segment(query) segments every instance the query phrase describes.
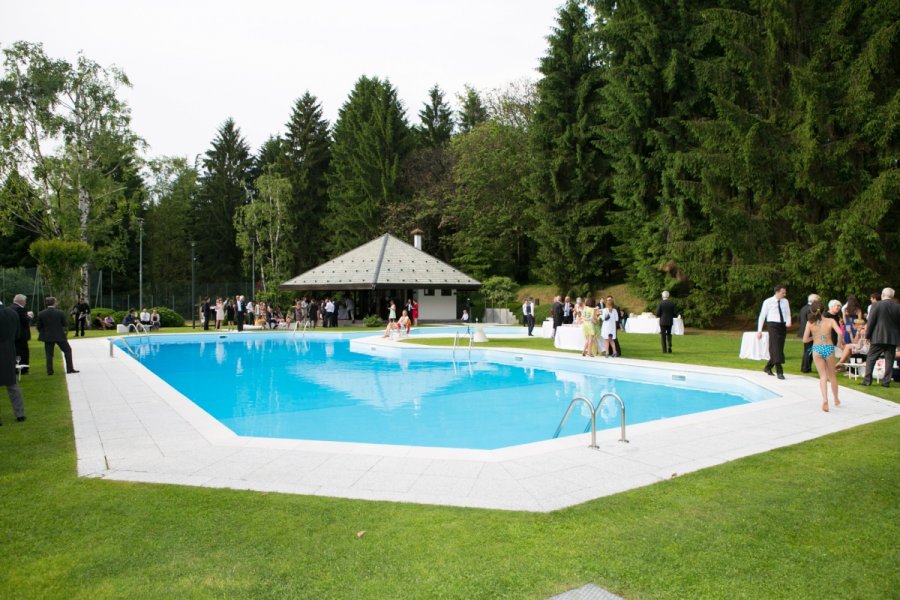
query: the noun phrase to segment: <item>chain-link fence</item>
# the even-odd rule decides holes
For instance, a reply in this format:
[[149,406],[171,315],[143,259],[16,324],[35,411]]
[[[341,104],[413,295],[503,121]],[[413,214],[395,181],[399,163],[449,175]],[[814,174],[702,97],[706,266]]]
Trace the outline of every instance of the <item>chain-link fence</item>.
[[[123,289],[116,286],[115,275],[103,270],[89,273],[89,291],[87,301],[94,308],[102,307],[119,311],[134,308],[139,311],[143,308],[166,307],[182,315],[187,322],[198,313],[194,308],[199,306],[199,297],[210,297],[214,302],[217,297],[232,297],[238,294],[249,295],[249,283],[194,283],[193,301],[191,283],[143,282],[143,306],[141,306],[141,289]],[[24,294],[27,298],[26,308],[37,313],[43,308],[43,300],[48,291],[38,270],[34,268],[0,268],[0,301],[7,305],[11,303],[16,294]]]

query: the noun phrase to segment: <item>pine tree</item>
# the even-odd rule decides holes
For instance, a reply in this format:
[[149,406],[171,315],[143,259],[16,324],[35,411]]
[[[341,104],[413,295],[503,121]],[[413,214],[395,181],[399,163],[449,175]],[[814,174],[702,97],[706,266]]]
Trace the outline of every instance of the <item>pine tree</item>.
[[326,239],[323,229],[323,221],[326,210],[328,193],[327,176],[331,159],[331,140],[328,121],[323,118],[321,105],[314,96],[307,92],[295,102],[290,119],[287,124],[284,144],[286,167],[283,172],[291,183],[292,197],[288,207],[288,216],[293,234],[290,244],[293,261],[290,266],[291,273],[299,274],[320,264]]
[[[613,199],[616,209],[610,216],[617,245],[617,258],[625,265],[629,281],[648,301],[657,298],[663,288],[695,299],[709,290],[706,282],[726,276],[716,256],[722,249],[707,238],[710,224],[687,183],[683,153],[690,141],[685,122],[704,116],[709,109],[707,98],[694,73],[691,60],[698,35],[702,33],[699,8],[704,1],[663,0],[655,3],[605,0],[597,3],[596,31],[598,47],[603,51],[602,126],[602,147],[611,157]],[[728,306],[724,301],[714,305],[711,294],[704,303],[684,303],[687,317],[696,323],[706,322]]]
[[897,53],[886,40],[896,36],[899,10],[895,2],[821,2],[747,4],[738,8],[706,11],[712,45],[719,50],[698,62],[716,111],[706,120],[690,124],[698,142],[688,157],[699,200],[715,226],[709,236],[721,250],[720,263],[728,270],[724,292],[735,297],[735,306],[748,308],[742,300],[779,281],[808,292],[843,296],[849,291],[866,293],[900,271],[890,253],[898,249],[900,179],[896,170],[897,142],[884,132],[897,131],[886,115],[896,109]]
[[539,69],[543,76],[537,85],[538,99],[530,133],[537,161],[533,183],[535,226],[531,237],[537,242],[537,276],[567,291],[575,287],[593,290],[600,282],[603,274],[613,262],[610,244],[608,209],[611,202],[605,184],[609,169],[606,158],[599,148],[600,100],[602,66],[593,45],[592,28],[587,10],[579,0],[570,0],[559,12],[557,26],[549,37],[549,47]]
[[382,233],[384,214],[392,203],[401,202],[398,183],[400,164],[411,148],[412,138],[396,90],[389,82],[363,76],[357,82],[347,101],[341,108],[335,125],[331,167],[329,176],[328,207],[325,225],[330,236],[328,243],[332,256],[344,252],[372,239]]
[[193,231],[202,265],[197,271],[198,280],[216,282],[235,282],[241,280],[243,255],[237,246],[234,219],[236,209],[249,202],[251,193],[253,160],[250,153],[250,149],[233,120],[229,118],[220,127],[210,149],[206,153],[202,161],[203,169],[193,211],[194,218]]
[[445,103],[443,92],[436,83],[429,91],[429,102],[424,104],[422,110],[418,113],[421,124],[415,129],[420,146],[429,147],[443,146],[449,142],[454,126],[451,107]]
[[458,98],[461,104],[459,119],[459,129],[461,133],[469,132],[477,125],[486,121],[488,117],[487,111],[477,91],[473,88],[467,85],[465,88],[465,93]]

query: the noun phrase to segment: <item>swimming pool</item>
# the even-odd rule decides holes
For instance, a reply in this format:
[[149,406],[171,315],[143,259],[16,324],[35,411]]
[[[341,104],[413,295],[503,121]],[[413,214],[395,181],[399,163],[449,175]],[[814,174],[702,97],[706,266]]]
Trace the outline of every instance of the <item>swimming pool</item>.
[[[455,362],[448,348],[382,348],[354,335],[269,333],[234,335],[153,336],[132,347],[138,361],[236,434],[243,436],[480,449],[493,449],[551,439],[573,396],[582,395],[596,402],[605,391],[615,392],[625,400],[629,425],[762,400],[774,394],[748,382],[712,375],[681,375],[676,372],[629,367],[610,361],[585,361],[479,350],[471,355],[457,350]],[[586,409],[578,407],[561,435],[584,433],[589,418]],[[598,429],[619,426],[618,408],[608,402],[599,410]]]

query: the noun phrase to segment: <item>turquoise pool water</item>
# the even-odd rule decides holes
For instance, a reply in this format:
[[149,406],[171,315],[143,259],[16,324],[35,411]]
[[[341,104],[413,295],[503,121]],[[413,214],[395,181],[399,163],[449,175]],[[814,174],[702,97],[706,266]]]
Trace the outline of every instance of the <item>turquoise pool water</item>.
[[[130,343],[138,361],[235,433],[244,436],[481,449],[491,449],[551,439],[573,396],[584,395],[596,403],[605,391],[615,392],[625,400],[628,425],[767,399],[773,395],[753,384],[711,376],[692,378],[638,369],[607,361],[586,362],[505,355],[486,360],[460,360],[465,353],[457,351],[456,362],[449,359],[449,349],[405,350],[400,357],[367,353],[362,345],[351,349],[351,340],[320,334],[299,335],[271,334],[148,337],[143,344]],[[583,433],[588,423],[588,411],[578,407],[561,435]],[[603,404],[597,428],[618,427],[619,411],[612,403]]]

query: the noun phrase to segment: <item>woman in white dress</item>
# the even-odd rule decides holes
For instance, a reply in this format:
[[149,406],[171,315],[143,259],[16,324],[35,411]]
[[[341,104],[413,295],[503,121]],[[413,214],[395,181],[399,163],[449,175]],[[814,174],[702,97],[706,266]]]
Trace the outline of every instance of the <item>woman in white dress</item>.
[[216,320],[215,327],[216,330],[220,330],[225,318],[225,311],[223,302],[221,298],[217,298],[215,305],[215,316]]
[[604,351],[607,357],[611,355],[614,357],[618,356],[616,349],[616,335],[617,325],[619,318],[618,312],[611,298],[607,298],[605,307],[603,309],[601,317],[601,337],[604,342]]

